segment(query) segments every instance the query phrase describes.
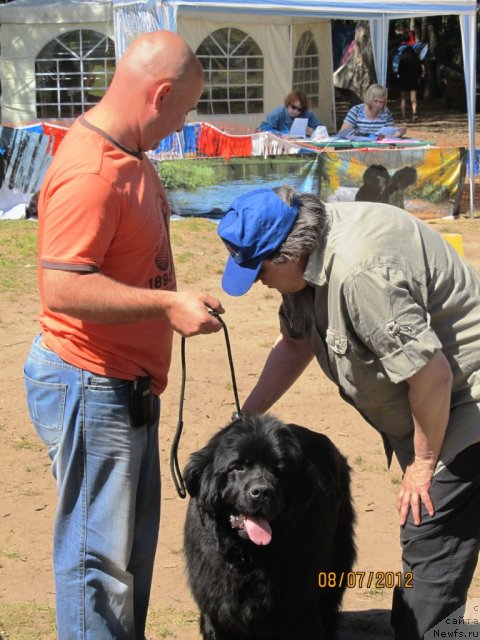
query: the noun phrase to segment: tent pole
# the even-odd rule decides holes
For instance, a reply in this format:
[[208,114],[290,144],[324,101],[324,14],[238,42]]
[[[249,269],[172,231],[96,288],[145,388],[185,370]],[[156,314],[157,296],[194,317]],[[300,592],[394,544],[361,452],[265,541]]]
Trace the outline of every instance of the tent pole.
[[469,163],[470,197],[469,216],[473,218],[474,214],[475,172],[475,122],[476,100],[476,51],[477,47],[476,43],[477,37],[476,16],[476,12],[470,15],[460,16],[460,22],[462,38],[462,46],[464,66],[466,95],[467,99],[467,106],[469,141],[468,155]]

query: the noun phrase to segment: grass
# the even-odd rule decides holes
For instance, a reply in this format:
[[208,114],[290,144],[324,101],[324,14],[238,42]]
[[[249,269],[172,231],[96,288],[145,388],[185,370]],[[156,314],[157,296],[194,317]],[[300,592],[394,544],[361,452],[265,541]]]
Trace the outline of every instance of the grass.
[[[221,274],[228,254],[216,234],[216,225],[205,219],[188,218],[180,221],[173,221],[171,225],[171,238],[179,285],[199,283],[204,278],[211,277],[212,273]],[[0,222],[0,294],[4,294],[7,300],[23,294],[32,294],[38,291],[37,272],[37,243],[38,223],[26,220],[6,221]]]
[[0,557],[1,557],[9,559],[18,559],[21,557],[19,552],[17,550],[9,548],[0,548]]
[[376,600],[382,600],[385,596],[384,590],[376,588],[371,588],[366,591],[363,592],[363,595],[367,598],[373,599]]
[[473,218],[469,218],[469,214],[462,215],[459,219],[450,221],[448,220],[434,220],[428,222],[435,227],[439,233],[460,233],[466,234],[474,232],[480,233],[480,212],[475,212]]
[[23,435],[15,439],[11,440],[11,445],[14,450],[29,450],[38,452],[43,451],[43,446],[39,444],[37,440],[28,436]]
[[0,601],[0,638],[7,640],[55,640],[56,636],[55,629],[55,616],[54,609],[45,604],[39,604],[35,602],[31,603],[11,604]]
[[188,218],[178,221],[171,221],[171,239],[179,290],[186,284],[197,284],[199,288],[203,285],[202,281],[212,277],[212,275],[217,274],[219,283],[228,254],[216,232],[216,225],[205,219]]
[[[35,602],[30,603],[12,604],[0,601],[0,640],[55,640],[56,636],[55,611],[53,607]],[[189,629],[195,630],[198,626],[198,614],[194,611],[176,609],[172,607],[157,609],[152,609],[149,614],[147,625],[147,635],[149,640],[176,639],[182,640],[182,630]]]
[[[179,285],[199,283],[202,279],[222,274],[227,254],[216,232],[216,225],[207,220],[198,218],[189,218],[179,221],[173,221],[171,225],[171,237]],[[37,291],[37,239],[38,223],[26,220],[6,221],[0,223],[0,292],[8,295],[32,293]],[[480,234],[480,212],[476,212],[474,219],[463,215],[459,220],[451,221],[438,220],[430,222],[440,233],[461,233],[466,239],[473,234]],[[265,299],[272,299],[273,293],[267,290],[264,294]]]
[[160,609],[152,609],[149,613],[147,624],[147,636],[153,640],[157,638],[177,638],[181,640],[182,636],[182,629],[194,629],[198,628],[198,613],[195,611],[189,611],[179,610],[172,607],[168,607]]
[[35,290],[37,286],[36,270],[37,260],[37,233],[38,227],[36,223],[25,220],[18,221],[1,221],[0,226],[0,291],[4,292],[27,293]]

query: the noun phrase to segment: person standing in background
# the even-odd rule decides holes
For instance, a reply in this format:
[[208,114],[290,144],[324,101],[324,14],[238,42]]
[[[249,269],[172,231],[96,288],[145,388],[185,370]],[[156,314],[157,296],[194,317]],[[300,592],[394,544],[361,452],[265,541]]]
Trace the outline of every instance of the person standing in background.
[[399,84],[401,95],[401,109],[403,120],[406,121],[406,113],[407,101],[410,100],[412,112],[412,121],[418,121],[417,108],[417,93],[420,87],[420,81],[423,75],[423,67],[413,47],[407,46],[402,53],[399,63],[397,73],[399,80]]

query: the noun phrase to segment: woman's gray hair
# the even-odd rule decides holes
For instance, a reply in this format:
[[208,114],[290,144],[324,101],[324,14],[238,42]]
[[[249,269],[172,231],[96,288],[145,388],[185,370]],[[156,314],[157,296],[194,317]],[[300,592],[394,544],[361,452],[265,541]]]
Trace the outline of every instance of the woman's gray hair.
[[372,105],[374,100],[379,98],[382,99],[388,99],[388,92],[387,88],[382,85],[376,84],[371,84],[368,88],[365,94],[364,99],[364,103],[370,106]]
[[279,248],[269,259],[276,263],[281,263],[302,258],[309,255],[320,245],[326,218],[324,205],[317,195],[297,192],[290,186],[285,184],[273,189],[282,200],[291,206],[298,205],[298,216],[288,236]]

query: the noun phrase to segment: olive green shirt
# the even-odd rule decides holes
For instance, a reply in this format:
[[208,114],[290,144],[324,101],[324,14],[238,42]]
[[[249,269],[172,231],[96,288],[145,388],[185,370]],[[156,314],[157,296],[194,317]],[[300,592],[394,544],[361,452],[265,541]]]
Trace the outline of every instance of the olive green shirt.
[[470,445],[480,441],[480,276],[435,229],[397,208],[384,204],[356,203],[325,204],[327,220],[321,245],[310,257],[303,277],[310,285],[298,293],[284,295],[280,313],[282,331],[293,338],[305,338],[309,343],[324,373],[338,385],[340,393],[383,435],[388,457],[393,447],[402,469],[413,460],[413,421],[409,404],[407,380],[425,366],[438,350],[442,350],[450,364],[453,375],[450,417],[437,471]]

